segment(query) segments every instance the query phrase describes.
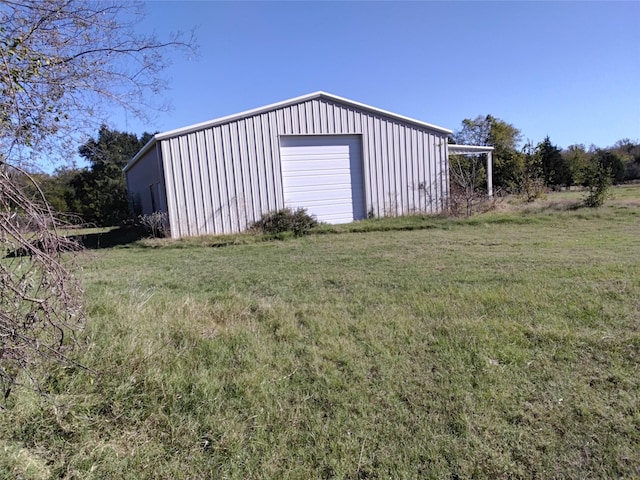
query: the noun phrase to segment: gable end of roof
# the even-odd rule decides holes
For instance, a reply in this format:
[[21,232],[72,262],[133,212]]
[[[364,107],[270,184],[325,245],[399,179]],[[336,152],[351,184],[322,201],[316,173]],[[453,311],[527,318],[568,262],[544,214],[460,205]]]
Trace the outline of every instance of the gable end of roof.
[[190,133],[203,129],[212,127],[249,117],[292,105],[301,103],[320,98],[361,110],[393,119],[401,122],[410,124],[445,134],[452,134],[451,130],[398,114],[365,104],[341,97],[322,91],[317,91],[312,93],[234,114],[172,130],[156,134],[149,141],[127,164],[123,169],[124,172],[128,171],[138,160],[150,150],[157,141],[163,140]]

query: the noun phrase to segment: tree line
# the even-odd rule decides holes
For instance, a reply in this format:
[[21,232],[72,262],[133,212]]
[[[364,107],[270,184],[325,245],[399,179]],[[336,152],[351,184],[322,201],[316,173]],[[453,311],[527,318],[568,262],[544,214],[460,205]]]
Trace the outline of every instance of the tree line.
[[[450,143],[489,146],[493,146],[493,186],[497,192],[521,195],[528,200],[533,200],[549,189],[574,186],[581,186],[600,192],[609,185],[640,179],[640,142],[627,139],[620,140],[612,146],[603,148],[578,144],[562,149],[553,143],[548,136],[536,144],[528,140],[521,149],[522,132],[511,124],[490,115],[463,120],[461,126],[450,139]],[[452,157],[450,169],[452,189],[467,198],[469,211],[471,201],[486,188],[486,167],[482,156]]]
[[[607,148],[574,144],[562,150],[547,137],[537,144],[528,141],[521,148],[522,135],[519,129],[495,116],[487,115],[463,120],[461,129],[455,132],[451,139],[451,143],[493,146],[493,185],[497,192],[522,195],[529,199],[535,198],[544,190],[575,185],[586,186],[592,183],[600,170],[604,170],[613,184],[640,179],[640,143],[624,139]],[[119,226],[132,218],[122,167],[151,139],[152,134],[146,132],[139,136],[109,128],[103,124],[95,136],[79,147],[78,154],[89,163],[85,168],[62,168],[51,174],[33,174],[47,200],[55,211],[78,215],[85,223],[98,226]],[[464,183],[476,192],[486,188],[486,171],[484,161],[479,156],[453,159],[451,177],[454,189]]]
[[[121,225],[131,219],[130,208],[124,175],[122,169],[151,138],[152,134],[145,132],[141,136],[112,129],[102,124],[96,137],[90,139],[79,147],[78,153],[89,165],[82,168],[59,168],[53,174],[39,173],[32,174],[50,206],[57,212],[77,216],[83,224],[99,226],[114,226]],[[25,182],[25,189],[30,190],[32,194],[38,195],[32,182]]]
[[610,147],[602,148],[592,145],[588,147],[581,144],[571,145],[563,149],[554,144],[548,136],[537,144],[527,141],[522,149],[517,147],[522,141],[522,135],[519,129],[501,119],[488,115],[462,121],[462,128],[453,134],[452,143],[493,146],[493,185],[511,193],[519,193],[529,177],[536,176],[549,188],[584,185],[594,167],[601,165],[608,169],[613,183],[619,183],[640,179],[640,143],[627,139],[620,140]]

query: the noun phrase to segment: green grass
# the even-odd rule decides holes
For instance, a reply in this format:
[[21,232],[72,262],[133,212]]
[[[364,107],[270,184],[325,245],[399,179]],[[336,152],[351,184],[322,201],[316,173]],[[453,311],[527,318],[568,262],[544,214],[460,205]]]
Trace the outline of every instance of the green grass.
[[309,237],[254,243],[237,236],[224,248],[210,238],[184,241],[143,241],[123,247],[86,252],[83,260],[89,322],[85,348],[78,360],[99,373],[77,368],[49,368],[48,401],[26,391],[14,392],[0,416],[0,477],[15,478],[627,478],[640,476],[640,207],[627,199],[597,210],[536,207],[523,212],[499,211],[467,219],[451,220],[417,216],[404,219],[383,219],[324,229]]

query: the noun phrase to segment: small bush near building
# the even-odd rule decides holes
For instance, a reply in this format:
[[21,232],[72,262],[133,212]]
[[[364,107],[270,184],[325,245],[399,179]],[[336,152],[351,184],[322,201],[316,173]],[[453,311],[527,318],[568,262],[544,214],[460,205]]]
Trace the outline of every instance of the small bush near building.
[[289,231],[293,232],[295,236],[300,236],[309,234],[311,229],[319,224],[313,216],[308,214],[305,208],[299,208],[295,210],[288,208],[284,208],[276,211],[269,212],[263,215],[261,219],[255,222],[251,227],[253,230],[260,231],[267,234],[276,234]]
[[139,222],[146,230],[149,235],[154,238],[161,238],[168,237],[170,234],[168,216],[166,212],[154,212],[153,214],[141,215],[138,218]]

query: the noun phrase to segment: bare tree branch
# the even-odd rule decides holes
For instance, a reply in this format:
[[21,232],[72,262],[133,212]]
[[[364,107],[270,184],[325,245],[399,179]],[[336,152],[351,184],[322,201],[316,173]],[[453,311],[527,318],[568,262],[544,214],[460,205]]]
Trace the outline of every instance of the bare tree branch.
[[[6,395],[21,377],[38,388],[38,367],[52,361],[70,362],[68,354],[77,342],[76,333],[82,329],[85,319],[81,284],[74,275],[75,267],[73,253],[79,246],[59,233],[60,222],[51,210],[34,180],[23,167],[32,165],[27,159],[35,157],[39,161],[70,146],[74,149],[83,142],[81,136],[108,122],[107,113],[110,107],[119,106],[143,119],[167,107],[158,93],[166,86],[160,74],[169,64],[168,49],[178,48],[190,54],[195,50],[193,36],[174,35],[162,41],[151,35],[140,34],[135,31],[143,15],[141,3],[125,0],[90,1],[82,0],[0,0],[0,246],[0,386]],[[25,193],[27,183],[36,187],[34,199]]]
[[0,240],[3,250],[0,260],[0,386],[7,395],[20,372],[29,372],[28,377],[34,378],[34,370],[43,358],[59,361],[67,359],[67,353],[76,343],[75,334],[84,324],[83,293],[80,283],[73,275],[70,266],[74,259],[65,253],[79,248],[75,242],[58,234],[59,225],[46,203],[29,198],[24,194],[20,184],[26,182],[34,182],[30,175],[21,169],[4,164],[0,166]]
[[117,105],[145,120],[168,107],[157,93],[167,87],[161,75],[169,64],[168,51],[175,48],[192,55],[195,51],[193,34],[189,36],[175,34],[162,41],[151,35],[138,34],[135,29],[143,15],[142,4],[125,0],[97,2],[74,0],[0,0],[0,154],[8,163],[19,164],[16,152],[45,150],[61,144],[63,139],[73,138],[80,142],[78,135],[109,121],[106,114],[111,106]]

